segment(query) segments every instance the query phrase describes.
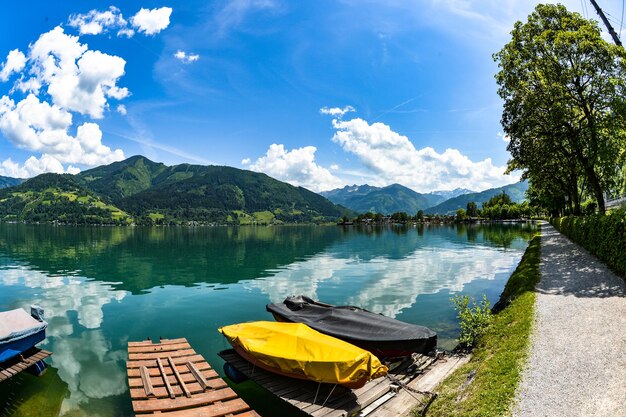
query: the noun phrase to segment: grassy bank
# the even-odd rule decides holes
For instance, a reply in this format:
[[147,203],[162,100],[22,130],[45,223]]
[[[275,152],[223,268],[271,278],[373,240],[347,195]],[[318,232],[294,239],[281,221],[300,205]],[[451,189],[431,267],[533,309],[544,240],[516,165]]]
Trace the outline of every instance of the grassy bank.
[[438,388],[439,396],[433,403],[425,416],[431,417],[450,417],[454,416],[473,417],[505,416],[510,414],[516,389],[520,380],[521,372],[528,356],[530,334],[533,322],[535,299],[534,288],[539,279],[540,243],[540,236],[536,235],[531,241],[519,265],[508,281],[501,297],[502,310],[494,316],[492,324],[473,352],[470,362],[459,369],[446,379]]

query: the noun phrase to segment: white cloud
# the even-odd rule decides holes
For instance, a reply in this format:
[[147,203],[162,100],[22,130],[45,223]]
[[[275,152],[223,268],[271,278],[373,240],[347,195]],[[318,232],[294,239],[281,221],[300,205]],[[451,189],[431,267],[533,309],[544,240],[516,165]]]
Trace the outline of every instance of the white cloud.
[[130,19],[133,26],[140,32],[150,35],[156,34],[169,26],[170,20],[170,16],[172,12],[172,8],[168,7],[163,7],[158,9],[142,9]]
[[90,35],[95,35],[107,32],[109,28],[124,28],[127,24],[119,9],[113,6],[110,6],[109,10],[105,11],[92,10],[85,14],[74,14],[69,17],[68,25],[72,27],[78,28],[81,35],[89,34]]
[[47,87],[47,93],[51,96],[53,103],[67,110],[74,111],[88,115],[93,118],[102,118],[104,110],[107,106],[107,98],[123,99],[129,95],[128,88],[121,88],[116,85],[119,78],[124,75],[126,61],[119,57],[88,49],[86,45],[79,43],[78,37],[65,34],[60,26],[40,36],[40,37],[31,47],[29,57],[31,65],[31,72],[37,81],[30,91],[38,93],[34,88],[38,85]]
[[251,163],[251,159],[249,158],[244,158],[243,160],[242,158],[241,164],[244,165],[249,165]]
[[332,123],[336,131],[332,139],[345,150],[357,156],[362,164],[378,178],[373,185],[387,185],[391,183],[400,183],[419,192],[427,192],[436,189],[446,190],[456,188],[485,189],[515,182],[519,178],[504,175],[505,167],[494,166],[490,158],[475,163],[455,149],[447,149],[442,153],[438,153],[432,148],[416,149],[408,138],[395,132],[388,126],[382,123],[371,124],[359,118],[346,121],[334,119]]
[[129,28],[123,28],[119,30],[117,34],[119,37],[124,36],[128,38],[130,38],[134,36],[135,32],[133,29]]
[[17,49],[15,49],[10,51],[5,62],[2,64],[2,68],[0,71],[0,81],[7,81],[13,72],[18,73],[25,67],[26,62],[26,58],[24,54]]
[[118,148],[114,151],[102,144],[102,133],[98,125],[94,123],[86,122],[78,126],[75,137],[67,133],[72,124],[72,115],[58,106],[41,101],[33,94],[29,94],[26,98],[16,104],[6,96],[0,97],[0,130],[9,141],[19,148],[42,153],[48,163],[28,168],[26,163],[24,168],[29,172],[35,172],[41,167],[49,170],[44,172],[62,172],[62,167],[52,164],[51,157],[58,163],[84,164],[90,166],[105,164],[124,159],[124,152]]
[[13,161],[11,158],[7,159],[0,163],[0,175],[18,178],[29,178],[46,172],[59,173],[70,173],[74,174],[81,171],[73,167],[68,167],[68,171],[64,169],[62,164],[55,158],[44,154],[38,159],[32,156],[27,159],[23,165]]
[[337,118],[341,119],[346,113],[350,112],[354,112],[357,110],[352,106],[348,105],[343,108],[336,107],[332,108],[324,107],[320,109],[320,114],[330,115]]
[[502,132],[498,132],[497,135],[499,137],[505,142],[508,143],[510,142],[510,137]]
[[121,104],[119,104],[116,109],[116,111],[120,114],[124,116],[127,114],[127,110],[125,105]]
[[265,156],[258,158],[254,163],[250,163],[250,159],[244,159],[241,164],[249,165],[249,169],[256,171],[265,173],[272,177],[289,183],[295,186],[300,186],[315,191],[330,190],[344,185],[344,182],[330,173],[327,169],[320,166],[315,163],[315,153],[317,149],[313,146],[308,146],[296,149],[287,152],[283,144],[272,144],[269,148]]
[[174,55],[174,57],[185,63],[191,63],[196,61],[201,57],[197,54],[188,54],[182,50],[178,50]]

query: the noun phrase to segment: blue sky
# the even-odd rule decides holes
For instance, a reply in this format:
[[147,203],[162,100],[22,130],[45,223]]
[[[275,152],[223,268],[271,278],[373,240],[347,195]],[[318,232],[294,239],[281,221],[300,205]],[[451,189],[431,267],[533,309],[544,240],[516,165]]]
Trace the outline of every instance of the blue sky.
[[[508,156],[499,121],[502,108],[494,78],[497,67],[490,56],[507,42],[514,21],[524,20],[537,3],[521,0],[329,1],[234,0],[230,1],[127,1],[122,2],[80,1],[48,2],[11,2],[0,17],[0,176],[29,177],[44,172],[76,172],[138,154],[169,165],[183,163],[228,165],[267,173],[272,177],[317,191],[364,183],[381,186],[398,182],[419,192],[460,188],[480,190],[517,181],[518,175],[502,175]],[[616,0],[599,2],[619,30],[623,6]],[[589,2],[574,0],[562,2],[570,9],[596,19]]]

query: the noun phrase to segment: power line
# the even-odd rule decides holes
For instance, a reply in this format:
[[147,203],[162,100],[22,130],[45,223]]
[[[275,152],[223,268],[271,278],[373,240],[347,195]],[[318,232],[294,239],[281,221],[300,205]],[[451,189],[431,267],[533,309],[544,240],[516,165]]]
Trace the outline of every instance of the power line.
[[619,31],[620,37],[622,34],[622,23],[624,23],[624,0],[622,0],[622,18],[619,23]]

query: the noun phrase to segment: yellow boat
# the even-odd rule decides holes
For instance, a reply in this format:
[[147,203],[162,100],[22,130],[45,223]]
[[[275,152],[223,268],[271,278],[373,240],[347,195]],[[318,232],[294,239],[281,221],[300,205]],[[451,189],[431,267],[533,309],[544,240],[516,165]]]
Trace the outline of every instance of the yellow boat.
[[301,323],[289,323],[258,321],[227,326],[219,329],[237,352],[246,360],[268,371],[291,377],[325,383],[339,384],[354,389],[362,387],[368,380],[384,376],[388,370],[386,366],[382,365],[377,357],[371,353],[341,340],[323,334]]

